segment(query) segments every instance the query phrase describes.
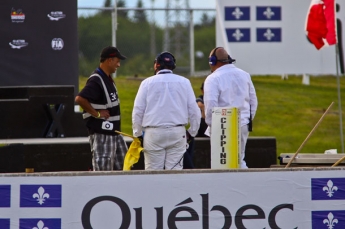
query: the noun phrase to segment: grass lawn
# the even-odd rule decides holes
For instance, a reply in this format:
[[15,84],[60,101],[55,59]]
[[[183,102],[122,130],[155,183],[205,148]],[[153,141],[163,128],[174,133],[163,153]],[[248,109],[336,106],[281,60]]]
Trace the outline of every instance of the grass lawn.
[[[331,109],[319,125],[299,153],[323,153],[328,149],[338,149],[338,153],[341,153],[339,110],[338,105],[337,80],[334,76],[310,77],[310,85],[302,85],[302,76],[289,76],[287,80],[282,80],[280,76],[251,76],[257,93],[259,105],[258,110],[253,123],[253,131],[249,136],[272,136],[276,138],[277,142],[277,156],[281,153],[295,153],[320,119],[324,112],[333,101],[334,103]],[[135,96],[141,82],[140,79],[117,77],[115,80],[119,93],[121,107],[122,127],[123,132],[131,134],[131,113]],[[200,94],[200,85],[206,79],[200,77],[190,78],[196,97]],[[341,96],[343,116],[344,123],[345,97],[345,93],[343,90]],[[79,81],[81,89],[85,84],[86,78],[81,76]],[[345,78],[341,76],[341,89],[345,89]]]

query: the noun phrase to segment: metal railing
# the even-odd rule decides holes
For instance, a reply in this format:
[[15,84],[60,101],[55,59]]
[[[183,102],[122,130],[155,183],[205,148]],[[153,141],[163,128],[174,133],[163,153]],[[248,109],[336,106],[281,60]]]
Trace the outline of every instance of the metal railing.
[[[164,33],[162,51],[169,51],[173,53],[177,53],[177,57],[181,57],[183,64],[178,66],[180,71],[183,71],[191,76],[195,76],[195,58],[194,27],[196,23],[195,12],[202,13],[215,13],[215,9],[209,8],[140,8],[118,7],[78,7],[78,15],[80,10],[81,11],[111,12],[111,25],[112,35],[111,39],[113,47],[117,45],[118,19],[118,14],[120,11],[129,12],[141,11],[146,12],[151,12],[151,17],[149,21],[150,25],[156,25],[163,28]],[[179,30],[184,31],[180,33],[180,39],[184,39],[184,41],[177,41],[169,37],[169,32],[177,33],[177,27],[171,27],[169,24],[169,16],[171,20],[175,20],[174,23],[179,25]],[[153,17],[153,12],[157,11],[161,14],[165,14],[165,19],[162,24],[160,17]],[[156,37],[151,37],[151,56],[155,49],[153,44],[156,39],[157,35],[151,33],[151,35]],[[174,12],[184,12],[187,18],[174,18]],[[183,53],[175,48],[177,47],[183,47]],[[82,51],[83,47],[78,48]],[[185,37],[182,33],[187,34]],[[172,15],[168,16],[172,11]],[[143,54],[147,56],[147,53]]]

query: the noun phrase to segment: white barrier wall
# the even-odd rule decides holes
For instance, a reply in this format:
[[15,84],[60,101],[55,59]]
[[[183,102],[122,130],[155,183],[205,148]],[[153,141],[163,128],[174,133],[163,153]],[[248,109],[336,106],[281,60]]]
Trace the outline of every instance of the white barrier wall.
[[[216,35],[216,40],[217,46],[222,46],[226,48],[232,58],[236,59],[236,66],[243,69],[251,74],[261,75],[274,74],[336,74],[336,50],[334,45],[322,49],[318,51],[307,39],[305,31],[305,22],[311,0],[262,0],[258,1],[248,0],[217,0]],[[336,18],[342,22],[342,31],[345,31],[345,0],[339,0],[340,9]],[[340,42],[345,45],[345,35]]]
[[104,172],[5,174],[0,174],[0,229],[7,229],[44,229],[116,228],[177,228],[181,229],[238,228],[254,229],[271,228],[336,229],[345,228],[345,181],[344,170],[340,168],[308,169],[295,169],[203,170],[152,172],[147,171],[135,172]]

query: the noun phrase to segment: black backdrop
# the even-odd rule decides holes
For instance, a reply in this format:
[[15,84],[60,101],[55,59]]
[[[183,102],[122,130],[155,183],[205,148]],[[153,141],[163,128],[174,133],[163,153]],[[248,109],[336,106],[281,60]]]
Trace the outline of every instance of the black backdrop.
[[78,91],[78,46],[77,23],[77,0],[0,0],[0,86],[54,85],[73,85],[75,88],[75,95]]

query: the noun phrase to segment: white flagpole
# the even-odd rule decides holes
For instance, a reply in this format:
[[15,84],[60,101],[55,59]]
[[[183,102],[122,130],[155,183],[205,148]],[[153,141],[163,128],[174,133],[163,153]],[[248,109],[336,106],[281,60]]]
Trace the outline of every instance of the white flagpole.
[[342,116],[341,98],[340,93],[340,82],[339,65],[339,47],[337,42],[336,47],[336,74],[337,82],[338,100],[339,117],[340,127],[340,136],[342,151],[340,152],[344,153],[344,142],[343,133]]

